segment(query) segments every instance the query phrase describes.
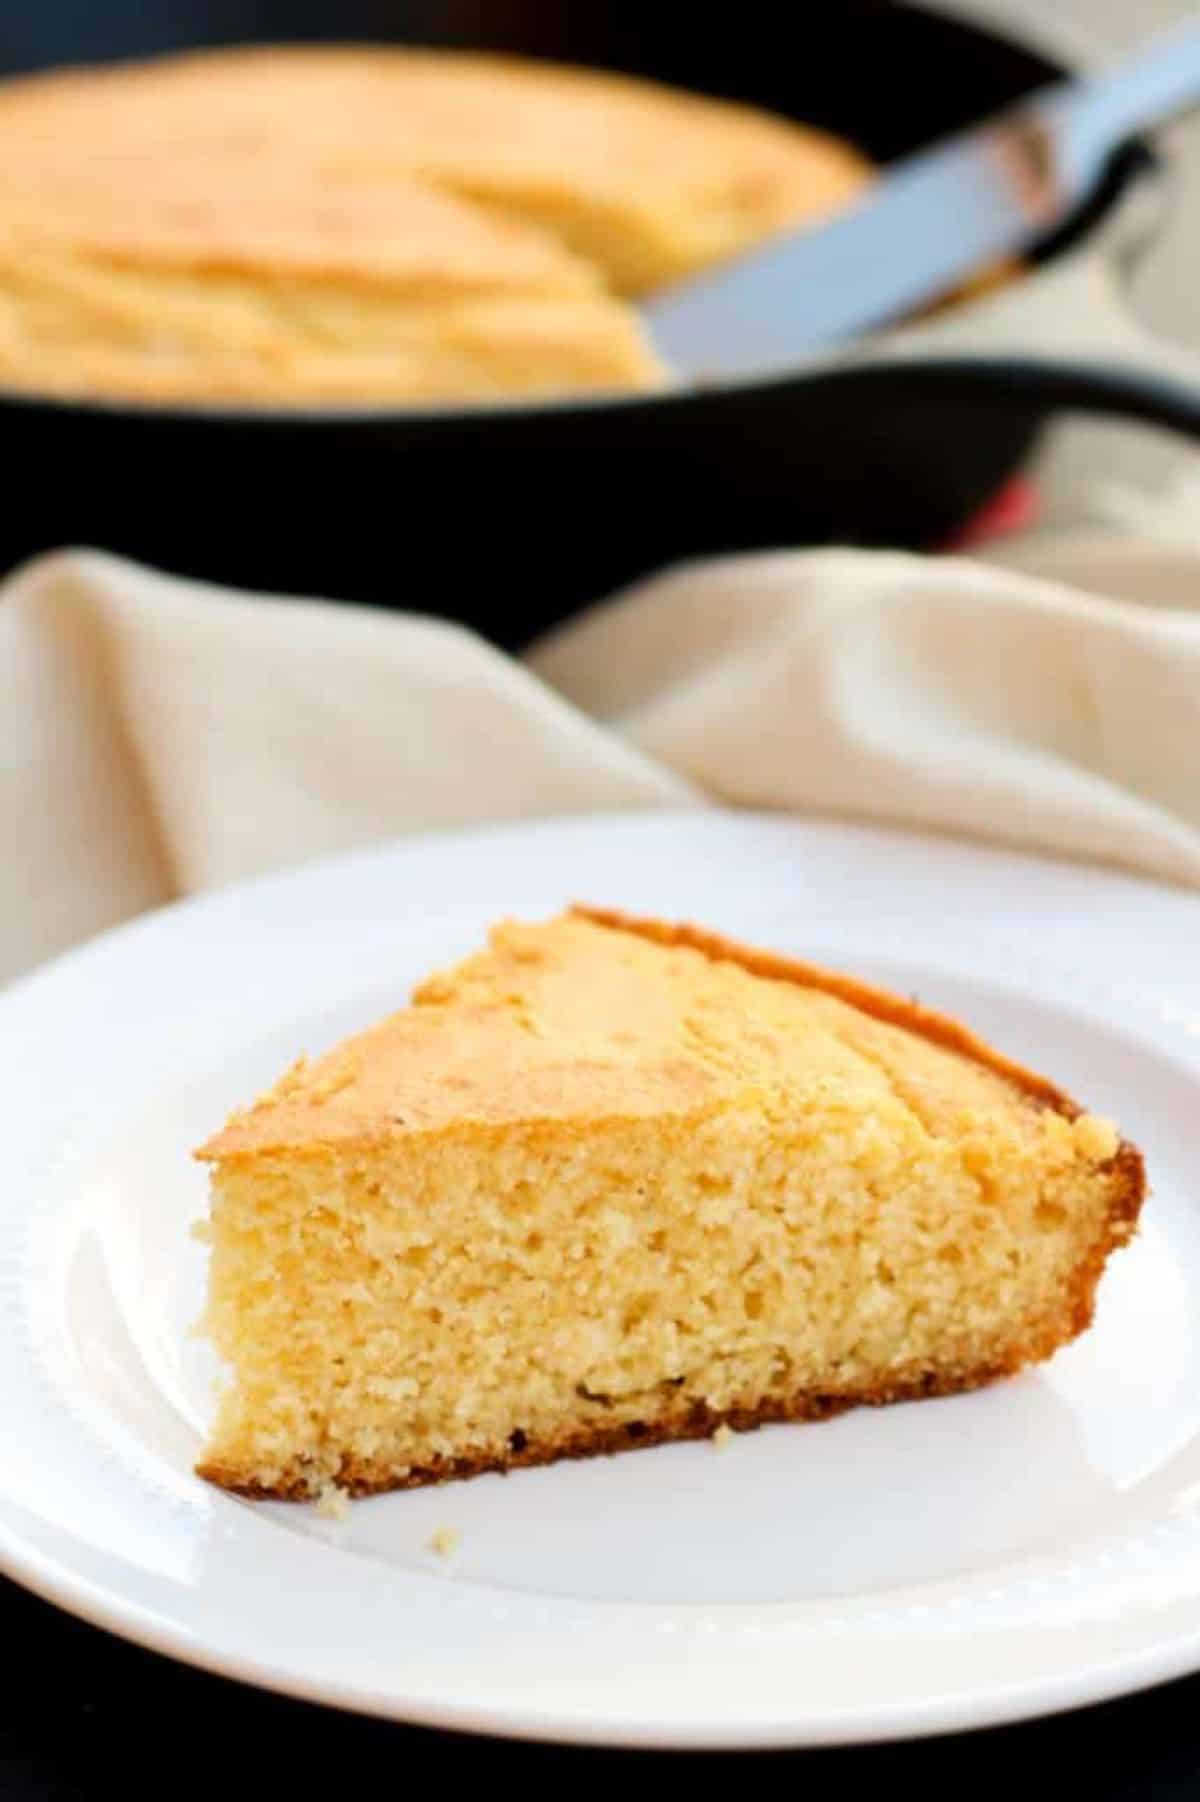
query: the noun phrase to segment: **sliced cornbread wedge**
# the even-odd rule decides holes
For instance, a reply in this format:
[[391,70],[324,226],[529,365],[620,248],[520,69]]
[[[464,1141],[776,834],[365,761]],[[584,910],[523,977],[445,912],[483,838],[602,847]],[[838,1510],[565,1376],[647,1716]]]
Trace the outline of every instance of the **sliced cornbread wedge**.
[[697,931],[584,910],[538,925],[501,924],[486,950],[419,988],[412,1005],[310,1065],[303,1062],[199,1151],[213,1166],[209,1331],[232,1374],[199,1473],[244,1494],[304,1497],[335,1484],[360,1493],[751,1425],[975,1387],[1045,1357],[1088,1325],[1105,1257],[1133,1233],[1145,1186],[1140,1154],[1111,1127],[945,1019],[889,994]]

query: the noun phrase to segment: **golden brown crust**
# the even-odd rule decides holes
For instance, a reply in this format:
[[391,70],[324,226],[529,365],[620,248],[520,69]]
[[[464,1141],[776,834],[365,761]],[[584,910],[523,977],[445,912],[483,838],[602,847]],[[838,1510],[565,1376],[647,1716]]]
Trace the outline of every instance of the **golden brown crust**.
[[724,936],[689,923],[669,923],[577,902],[569,909],[573,915],[612,930],[629,933],[665,947],[692,949],[715,961],[732,963],[749,973],[768,980],[785,982],[823,992],[878,1020],[911,1033],[987,1069],[1012,1084],[1029,1097],[1074,1120],[1084,1111],[1075,1101],[1045,1079],[1008,1059],[952,1018],[923,1007],[914,1000],[863,983],[851,977],[783,955],[754,949]]
[[1111,1181],[1104,1233],[1093,1245],[1086,1259],[1076,1270],[1068,1301],[1071,1319],[1071,1331],[1063,1336],[1061,1344],[1080,1334],[1090,1326],[1094,1313],[1096,1291],[1110,1253],[1133,1238],[1148,1190],[1143,1157],[1139,1148],[1122,1139],[1114,1157],[1102,1168]]
[[[462,1117],[486,1123],[489,1075],[498,1045],[489,1026],[471,1051],[459,1038],[449,1067],[424,1033],[432,1008],[410,1008],[329,1054],[294,1080],[290,1076],[251,1110],[234,1118],[195,1154],[209,1162],[286,1144],[294,1151],[307,1142],[319,1146],[352,1136],[437,1128],[445,1124],[447,1099]],[[953,1019],[909,999],[816,965],[751,947],[690,923],[670,923],[580,903],[566,917],[670,949],[691,949],[716,962],[728,962],[762,979],[805,987],[830,996],[876,1020],[909,1033],[990,1073],[1038,1106],[1075,1121],[1085,1110],[1065,1091],[1001,1053]],[[674,1058],[668,1072],[642,1067],[634,1071],[638,1109],[649,1112],[660,1106],[702,1106],[711,1098],[698,1070],[687,1070]],[[526,1043],[519,1093],[520,1111],[528,1118],[549,1100],[560,1101],[561,1072],[555,1073],[553,1042],[534,1038]],[[1114,1177],[1114,1218],[1135,1222],[1147,1189],[1142,1159],[1137,1148],[1122,1140],[1109,1164]],[[617,1088],[630,1087],[630,1074],[614,1064],[609,1074]],[[600,1072],[590,1070],[588,1099],[595,1110]],[[454,1078],[452,1095],[441,1084],[447,1067]],[[479,1065],[468,1088],[469,1053]],[[355,1045],[363,1046],[362,1071],[357,1067]],[[555,1084],[548,1096],[540,1085],[544,1077]],[[435,979],[420,991],[430,994],[443,979]],[[395,1072],[406,1075],[402,1095]],[[379,1093],[365,1086],[368,1072]]]

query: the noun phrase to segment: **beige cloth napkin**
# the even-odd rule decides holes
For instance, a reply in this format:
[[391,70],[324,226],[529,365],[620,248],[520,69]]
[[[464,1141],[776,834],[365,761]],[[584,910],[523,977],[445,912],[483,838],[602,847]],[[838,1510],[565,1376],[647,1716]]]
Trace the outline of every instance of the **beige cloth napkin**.
[[646,581],[552,636],[520,666],[462,630],[424,618],[220,591],[87,551],[50,555],[12,576],[0,592],[0,855],[7,875],[0,929],[0,981],[99,930],[176,897],[340,850],[426,829],[578,811],[729,803],[900,821],[1121,863],[1200,886],[1200,532],[1196,544],[1104,539],[1025,545],[1000,563],[839,550],[768,553],[678,568]]

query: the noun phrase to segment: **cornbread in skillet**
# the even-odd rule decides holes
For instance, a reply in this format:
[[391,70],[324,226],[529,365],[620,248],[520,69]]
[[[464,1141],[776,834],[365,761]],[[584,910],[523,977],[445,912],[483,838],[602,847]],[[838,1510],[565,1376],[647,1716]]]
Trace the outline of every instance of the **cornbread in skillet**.
[[626,298],[719,260],[787,225],[831,212],[859,192],[870,171],[849,146],[783,119],[626,77],[494,56],[399,49],[306,46],[213,52],[16,79],[0,84],[0,384],[159,401],[418,402],[656,386],[664,375]]
[[243,1494],[302,1498],[337,1487],[362,1493],[782,1420],[972,1388],[1045,1358],[1088,1325],[1106,1256],[1133,1234],[1145,1188],[1140,1154],[1111,1127],[945,1019],[883,992],[695,930],[582,909],[544,924],[496,926],[487,949],[421,986],[410,1006],[309,1065],[303,1061],[199,1151],[212,1164],[208,1329],[230,1373],[199,1473]]

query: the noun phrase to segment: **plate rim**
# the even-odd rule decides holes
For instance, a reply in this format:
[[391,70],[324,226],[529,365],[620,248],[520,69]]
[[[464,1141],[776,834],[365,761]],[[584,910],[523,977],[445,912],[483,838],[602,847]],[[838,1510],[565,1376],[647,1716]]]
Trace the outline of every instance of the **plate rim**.
[[[503,1705],[493,1713],[486,1704],[449,1698],[439,1705],[406,1705],[402,1696],[377,1695],[329,1673],[299,1674],[268,1658],[198,1640],[183,1623],[157,1623],[140,1603],[47,1556],[0,1514],[0,1570],[26,1589],[92,1625],[190,1665],[279,1693],[356,1712],[488,1736],[579,1744],[659,1748],[736,1749],[826,1746],[915,1738],[1060,1713],[1178,1677],[1200,1667],[1200,1606],[1189,1628],[1104,1665],[1018,1683],[987,1697],[962,1696],[880,1706],[867,1716],[755,1723],[694,1719],[614,1726],[606,1717],[597,1720]],[[1111,871],[1035,853],[865,822],[726,812],[718,809],[647,809],[454,829],[348,852],[166,905],[70,949],[0,992],[0,1032],[13,1007],[25,1007],[43,988],[66,982],[147,935],[186,929],[186,921],[247,898],[307,885],[315,878],[353,881],[355,873],[406,852],[419,856],[446,844],[492,846],[498,841],[581,830],[619,834],[635,823],[640,830],[705,822],[764,824],[802,840],[808,834],[850,835],[946,849],[949,844],[987,862],[996,859],[1030,869],[1069,869],[1157,896],[1176,895],[1181,906],[1196,907],[1196,897],[1124,871]],[[0,1507],[7,1498],[0,1472]]]

